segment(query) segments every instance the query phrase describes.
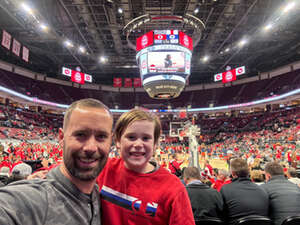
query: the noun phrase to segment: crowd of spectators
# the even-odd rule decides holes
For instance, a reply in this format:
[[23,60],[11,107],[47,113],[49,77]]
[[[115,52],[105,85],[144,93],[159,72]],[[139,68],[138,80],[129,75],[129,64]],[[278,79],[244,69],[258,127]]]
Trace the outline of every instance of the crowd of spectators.
[[[282,196],[286,196],[290,202],[294,199],[298,200],[300,179],[298,178],[300,170],[300,111],[298,107],[291,110],[273,112],[251,115],[245,115],[235,118],[217,118],[204,121],[195,121],[201,128],[201,135],[197,138],[199,145],[198,150],[200,158],[204,164],[201,169],[189,167],[182,172],[183,165],[188,165],[189,153],[188,137],[181,140],[176,137],[166,137],[156,151],[155,160],[163,167],[169,169],[171,173],[181,176],[191,198],[191,203],[199,206],[193,207],[195,220],[210,217],[218,217],[229,222],[250,214],[270,217],[275,223],[279,225],[287,214],[280,215],[283,200],[271,201],[272,196],[284,190]],[[57,141],[58,128],[62,126],[62,115],[53,115],[42,112],[37,112],[10,106],[0,105],[0,185],[4,185],[17,180],[24,179],[37,171],[48,170],[61,162],[62,156],[62,150]],[[223,160],[228,163],[228,168],[213,168],[208,161],[213,159]],[[199,204],[200,197],[195,197],[199,191],[205,193],[206,205]],[[119,157],[118,151],[113,145],[110,157]],[[268,169],[268,163],[275,163],[276,171]],[[230,163],[238,158],[237,166]],[[232,204],[236,198],[244,200]],[[208,211],[211,206],[215,207],[215,211]],[[272,183],[280,183],[274,189]],[[185,156],[179,161],[177,155]],[[279,206],[279,211],[272,209]],[[168,158],[160,157],[167,154]]]

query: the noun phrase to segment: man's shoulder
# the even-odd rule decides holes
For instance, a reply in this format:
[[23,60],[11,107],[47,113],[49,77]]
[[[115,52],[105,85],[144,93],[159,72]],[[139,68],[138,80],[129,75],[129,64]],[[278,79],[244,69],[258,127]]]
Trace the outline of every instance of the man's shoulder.
[[32,195],[37,192],[41,192],[43,191],[47,192],[48,187],[49,189],[49,183],[50,185],[53,181],[49,179],[35,179],[31,180],[25,180],[13,182],[0,189],[0,194],[7,193],[11,192],[12,194],[21,195],[19,194],[26,195]]

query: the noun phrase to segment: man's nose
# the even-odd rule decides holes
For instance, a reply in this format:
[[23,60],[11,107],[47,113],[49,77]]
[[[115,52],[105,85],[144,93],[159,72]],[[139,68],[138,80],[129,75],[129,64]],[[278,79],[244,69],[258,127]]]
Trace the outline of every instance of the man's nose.
[[86,151],[93,152],[97,151],[98,147],[98,143],[94,136],[91,136],[86,142],[84,146],[84,150]]

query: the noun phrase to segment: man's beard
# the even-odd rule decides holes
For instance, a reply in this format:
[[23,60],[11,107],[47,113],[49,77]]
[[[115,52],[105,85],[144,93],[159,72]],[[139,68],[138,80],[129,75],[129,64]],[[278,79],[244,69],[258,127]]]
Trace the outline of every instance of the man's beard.
[[[107,157],[103,156],[97,159],[97,166],[96,166],[92,168],[81,168],[77,165],[76,160],[76,159],[80,158],[76,152],[72,154],[67,156],[66,151],[64,146],[63,156],[63,160],[66,167],[71,176],[83,181],[90,181],[96,179],[104,167],[107,161]],[[87,159],[91,159],[94,157],[84,157]]]

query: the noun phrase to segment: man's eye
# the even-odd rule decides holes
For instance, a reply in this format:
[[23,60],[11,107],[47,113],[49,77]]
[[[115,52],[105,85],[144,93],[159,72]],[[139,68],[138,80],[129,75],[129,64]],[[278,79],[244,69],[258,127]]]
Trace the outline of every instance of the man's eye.
[[102,140],[107,138],[107,135],[101,134],[103,135],[99,135],[96,137],[98,140]]
[[85,137],[85,133],[76,133],[76,136],[79,137]]

